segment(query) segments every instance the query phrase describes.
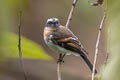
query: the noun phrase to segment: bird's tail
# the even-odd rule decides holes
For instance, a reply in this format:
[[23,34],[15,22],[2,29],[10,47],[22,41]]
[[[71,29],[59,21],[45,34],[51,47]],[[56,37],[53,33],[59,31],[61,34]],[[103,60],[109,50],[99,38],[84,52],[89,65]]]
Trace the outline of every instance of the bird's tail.
[[[86,55],[80,55],[85,62],[88,66],[92,73],[93,67],[93,65],[87,57]],[[95,68],[95,73],[96,75],[97,71]]]

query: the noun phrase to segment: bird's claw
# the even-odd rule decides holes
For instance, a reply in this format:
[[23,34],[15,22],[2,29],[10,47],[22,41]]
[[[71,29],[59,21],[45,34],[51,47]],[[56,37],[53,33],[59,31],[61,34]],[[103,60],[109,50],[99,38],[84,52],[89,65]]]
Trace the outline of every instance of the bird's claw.
[[61,63],[59,64],[63,63],[64,63],[64,62],[63,58],[59,58],[61,59],[58,59],[57,63]]

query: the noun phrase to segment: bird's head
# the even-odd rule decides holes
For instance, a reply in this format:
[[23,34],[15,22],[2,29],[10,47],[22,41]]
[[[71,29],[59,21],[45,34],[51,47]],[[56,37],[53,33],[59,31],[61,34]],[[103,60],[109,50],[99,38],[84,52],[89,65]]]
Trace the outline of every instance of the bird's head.
[[46,27],[56,28],[60,26],[59,20],[56,18],[49,18],[46,23]]

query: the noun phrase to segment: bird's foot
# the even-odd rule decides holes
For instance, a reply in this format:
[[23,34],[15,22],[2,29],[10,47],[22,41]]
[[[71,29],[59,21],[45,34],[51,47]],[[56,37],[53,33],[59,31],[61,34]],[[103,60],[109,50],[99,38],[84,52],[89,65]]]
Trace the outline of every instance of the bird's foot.
[[61,58],[59,58],[57,61],[57,63],[61,63],[59,64],[64,63],[64,60]]
[[62,63],[64,63],[64,59],[65,53],[64,55],[60,54],[59,57],[58,61],[56,62],[61,64]]

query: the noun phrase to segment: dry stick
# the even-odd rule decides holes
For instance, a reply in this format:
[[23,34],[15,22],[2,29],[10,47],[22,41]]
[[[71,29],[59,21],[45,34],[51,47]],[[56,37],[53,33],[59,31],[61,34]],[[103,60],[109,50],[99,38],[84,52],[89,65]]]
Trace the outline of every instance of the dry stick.
[[92,76],[91,80],[94,80],[95,72],[96,64],[98,53],[98,48],[101,36],[101,33],[102,27],[104,23],[106,16],[106,11],[105,9],[104,13],[101,23],[99,27],[98,38],[97,36],[96,47],[95,51],[94,62],[93,67]]
[[[65,26],[68,28],[69,24],[72,19],[73,12],[76,4],[78,0],[73,0],[72,7],[70,12]],[[60,67],[61,63],[58,62],[57,65],[57,72],[58,80],[61,80],[61,76]]]
[[62,61],[65,55],[62,55],[60,52],[59,57],[59,58],[57,62],[57,72],[58,80],[61,80],[61,76],[60,67],[62,62],[61,59]]
[[70,12],[65,26],[68,28],[69,24],[72,19],[73,12],[75,7],[78,0],[73,0],[72,7]]
[[25,70],[23,61],[22,56],[21,43],[21,27],[22,23],[21,19],[22,15],[22,11],[19,11],[19,19],[18,30],[19,28],[18,36],[19,34],[18,43],[19,55],[20,63],[23,70],[25,80],[27,80],[27,78]]
[[61,80],[61,76],[60,67],[60,63],[58,61],[57,66],[57,72],[58,80]]

